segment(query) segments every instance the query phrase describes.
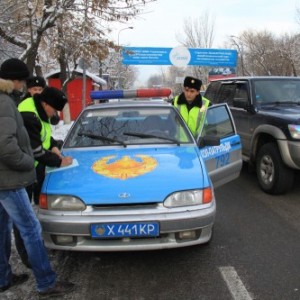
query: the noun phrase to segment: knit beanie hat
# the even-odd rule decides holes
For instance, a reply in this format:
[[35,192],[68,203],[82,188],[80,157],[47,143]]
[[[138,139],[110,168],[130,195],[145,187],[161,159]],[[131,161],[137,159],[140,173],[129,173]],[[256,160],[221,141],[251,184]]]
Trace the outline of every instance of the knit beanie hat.
[[40,101],[40,102],[43,101],[55,109],[59,111],[62,111],[64,107],[67,102],[67,99],[64,93],[60,90],[56,88],[52,87],[45,87],[41,94],[36,94],[33,96],[35,100]]
[[0,78],[4,79],[17,80],[25,80],[29,77],[30,73],[25,63],[22,61],[16,58],[10,58],[3,62],[0,68]]
[[43,89],[46,85],[46,82],[44,78],[39,76],[33,76],[35,77],[30,77],[26,80],[26,84],[27,88],[38,87],[42,87]]

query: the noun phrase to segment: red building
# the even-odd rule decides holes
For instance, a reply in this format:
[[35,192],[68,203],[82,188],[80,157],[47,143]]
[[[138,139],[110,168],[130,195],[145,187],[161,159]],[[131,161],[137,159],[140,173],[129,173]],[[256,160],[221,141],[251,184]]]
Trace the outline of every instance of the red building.
[[[67,84],[66,90],[70,111],[71,120],[75,120],[81,111],[83,107],[82,101],[83,97],[83,70],[78,68],[74,71],[76,72],[76,77]],[[90,97],[90,92],[93,90],[99,90],[106,89],[108,83],[103,79],[90,72],[86,71],[86,78],[85,101],[85,106],[89,105],[92,101]],[[61,90],[61,82],[59,78],[60,74],[60,71],[55,71],[46,75],[46,77],[49,86],[55,87]]]

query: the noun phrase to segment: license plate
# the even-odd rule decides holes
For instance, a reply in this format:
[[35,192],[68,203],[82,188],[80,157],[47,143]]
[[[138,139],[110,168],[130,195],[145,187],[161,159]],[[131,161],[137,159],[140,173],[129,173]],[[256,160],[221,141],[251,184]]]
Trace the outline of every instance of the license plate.
[[91,224],[91,236],[94,238],[109,238],[132,237],[154,237],[159,236],[159,223],[155,222],[146,222],[141,223],[120,223],[98,224]]

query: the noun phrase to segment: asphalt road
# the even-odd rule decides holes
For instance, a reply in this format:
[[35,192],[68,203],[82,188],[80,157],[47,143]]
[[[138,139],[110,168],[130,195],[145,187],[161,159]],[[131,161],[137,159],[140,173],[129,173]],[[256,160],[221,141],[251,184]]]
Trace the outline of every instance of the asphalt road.
[[[217,214],[213,239],[209,245],[192,247],[170,250],[146,252],[89,253],[50,251],[52,261],[61,279],[67,279],[77,283],[76,292],[61,299],[80,300],[184,300],[194,299],[209,300],[221,299],[226,300],[300,300],[300,185],[295,184],[294,189],[288,194],[281,196],[270,196],[262,192],[259,188],[254,174],[248,173],[245,167],[242,172],[240,178],[229,184],[216,190],[217,206]],[[4,295],[0,299],[37,299],[34,290],[34,282],[32,278],[26,287],[15,288]],[[299,176],[296,181],[300,183]]]

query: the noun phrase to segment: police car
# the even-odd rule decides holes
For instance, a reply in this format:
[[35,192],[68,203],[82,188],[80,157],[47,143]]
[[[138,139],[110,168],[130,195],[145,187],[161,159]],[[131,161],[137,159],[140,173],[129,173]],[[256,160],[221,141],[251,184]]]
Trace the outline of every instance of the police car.
[[[209,242],[212,235],[216,211],[216,203],[214,189],[238,177],[242,166],[241,143],[227,104],[222,104],[209,107],[206,112],[206,118],[200,134],[195,140],[176,108],[167,102],[145,101],[147,97],[165,97],[161,89],[131,91],[93,91],[90,96],[96,100],[108,98],[108,102],[89,106],[83,110],[69,131],[62,148],[62,154],[73,157],[73,165],[66,167],[47,170],[47,174],[43,185],[38,216],[42,226],[46,246],[53,249],[81,251],[114,251],[149,250],[189,246]],[[110,102],[112,98],[118,98],[118,101]]]

